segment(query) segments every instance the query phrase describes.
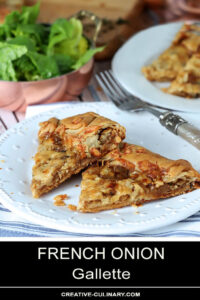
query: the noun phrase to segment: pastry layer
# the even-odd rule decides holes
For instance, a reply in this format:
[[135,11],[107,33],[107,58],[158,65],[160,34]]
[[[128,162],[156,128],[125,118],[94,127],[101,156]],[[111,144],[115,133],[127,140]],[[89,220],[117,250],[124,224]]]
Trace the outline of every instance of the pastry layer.
[[73,175],[78,173],[90,164],[98,160],[111,150],[115,149],[120,142],[125,138],[125,128],[117,123],[92,112],[87,113],[60,120],[53,118],[40,124],[40,129],[38,135],[39,144],[37,153],[34,158],[35,162],[32,171],[32,181],[31,188],[33,196],[37,198],[41,195],[51,190]]
[[189,58],[188,52],[186,48],[184,46],[180,45],[176,45],[170,47],[166,50],[155,60],[150,65],[142,67],[142,71],[146,78],[151,81],[160,81],[158,82],[166,81],[170,81],[174,79],[177,75],[180,70],[184,67]]
[[200,96],[200,54],[194,54],[188,61],[185,67],[178,74],[175,80],[171,82],[170,86],[167,88],[163,88],[163,91],[172,94],[189,98],[195,98]]
[[[184,24],[181,28],[176,35],[169,48],[164,51],[160,56],[149,65],[142,68],[142,71],[146,78],[151,81],[170,81],[174,80],[182,74],[187,77],[187,71],[185,74],[185,67],[186,65],[194,54],[198,54],[200,50],[200,26],[192,24]],[[198,91],[198,87],[193,87],[189,86],[185,87],[186,93],[182,91],[182,87],[179,87],[179,95],[183,96],[187,96],[188,93],[190,98],[191,97],[195,96]],[[169,92],[171,91],[166,89],[165,91]],[[193,89],[192,93],[189,91]],[[174,89],[172,86],[171,90]]]
[[197,171],[193,169],[190,163],[184,160],[170,160],[157,154],[153,153],[142,147],[124,143],[121,149],[112,151],[106,155],[101,165],[91,166],[82,174],[81,194],[78,206],[78,210],[82,212],[95,212],[108,209],[112,209],[132,205],[139,205],[145,202],[179,195],[193,190],[200,187],[200,175]]
[[184,24],[180,29],[175,36],[174,41],[173,39],[172,45],[181,45],[185,47],[189,55],[190,56],[195,53],[198,53],[200,48],[200,34],[199,36],[200,30],[200,26],[193,24]]

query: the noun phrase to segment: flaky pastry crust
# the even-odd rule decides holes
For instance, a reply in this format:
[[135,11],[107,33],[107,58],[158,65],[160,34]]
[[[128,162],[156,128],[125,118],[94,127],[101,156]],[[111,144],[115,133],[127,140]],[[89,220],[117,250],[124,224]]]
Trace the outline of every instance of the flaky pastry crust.
[[200,54],[194,54],[188,61],[185,67],[178,74],[175,80],[171,82],[170,86],[167,88],[163,88],[164,92],[188,98],[196,98],[200,96]]
[[171,160],[150,151],[140,146],[123,143],[120,150],[114,150],[107,154],[103,159],[101,165],[90,166],[82,175],[81,193],[78,206],[78,210],[82,212],[95,212],[103,210],[112,209],[132,205],[137,205],[154,200],[175,196],[192,191],[200,186],[200,175],[191,165],[187,160]]
[[170,81],[174,79],[186,63],[189,58],[188,52],[183,45],[173,45],[166,50],[155,60],[150,65],[142,67],[142,71],[144,75],[148,80],[153,81],[157,81],[161,82],[166,81]]
[[184,24],[178,32],[175,37],[170,47],[166,50],[154,61],[150,65],[142,67],[142,71],[146,78],[151,81],[172,81],[169,87],[162,89],[164,92],[188,98],[195,98],[200,96],[200,74],[199,70],[200,60],[199,56],[200,46],[200,26],[193,24]]
[[52,118],[47,121],[40,123],[40,128],[38,134],[39,143],[38,150],[34,158],[35,162],[32,171],[32,181],[31,188],[33,196],[37,198],[51,190],[73,175],[78,173],[90,164],[96,161],[112,150],[116,148],[119,143],[125,138],[125,128],[119,124],[111,120],[92,112],[85,113],[60,120],[56,118]]

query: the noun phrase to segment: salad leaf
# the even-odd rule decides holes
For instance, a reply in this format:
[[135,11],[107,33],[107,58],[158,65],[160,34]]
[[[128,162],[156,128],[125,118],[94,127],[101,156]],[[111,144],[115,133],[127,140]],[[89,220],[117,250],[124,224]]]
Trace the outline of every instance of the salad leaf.
[[12,61],[13,61],[18,58],[25,54],[27,52],[27,48],[24,46],[14,45],[3,42],[0,42],[0,78],[4,80],[11,80],[15,81],[17,80],[16,73],[14,69]]
[[79,58],[72,66],[72,69],[78,69],[85,64],[97,53],[102,51],[105,47],[100,47],[96,48],[93,48],[89,49],[81,56]]
[[15,30],[17,26],[20,22],[20,13],[18,11],[14,11],[12,12],[6,16],[4,24],[3,23],[3,28],[5,35],[7,39],[12,37],[13,30]]
[[34,52],[29,51],[26,55],[28,56],[32,63],[36,68],[38,72],[40,79],[46,79],[60,75],[58,67],[56,62],[54,58],[49,56],[45,56],[45,55]]
[[42,44],[43,39],[45,34],[45,31],[42,25],[40,24],[28,24],[24,25],[18,25],[16,29],[13,32],[14,36],[16,37],[20,36],[24,36],[29,38],[33,40],[34,43],[40,47]]
[[26,48],[30,51],[36,51],[36,48],[34,43],[33,40],[26,36],[18,36],[8,41],[8,44],[22,45],[27,47]]
[[2,41],[6,39],[4,27],[1,23],[0,25],[0,41]]
[[28,56],[24,55],[23,56],[19,58],[13,62],[16,73],[17,80],[19,81],[34,80],[38,80],[40,79],[39,75],[37,75],[38,73],[36,68],[31,61]]
[[79,56],[83,55],[87,50],[89,48],[89,44],[86,38],[82,36],[78,45],[78,52]]
[[38,17],[40,9],[40,4],[39,2],[34,5],[32,6],[26,6],[22,7],[22,11],[20,15],[20,20],[21,24],[34,24],[36,21]]
[[72,70],[72,66],[75,62],[73,58],[67,55],[63,54],[54,54],[53,57],[55,60],[58,66],[60,73],[60,74],[64,74]]
[[45,56],[46,55],[39,54],[36,52],[29,51],[23,56],[14,62],[16,63],[15,64],[16,72],[18,80],[26,80],[30,81],[37,80],[46,79],[60,75],[59,70],[57,64],[54,58]]
[[27,7],[23,6],[21,14],[19,11],[13,11],[9,14],[6,16],[5,21],[2,27],[5,34],[6,38],[10,38],[13,36],[13,32],[20,24],[22,25],[33,24],[35,23],[39,13],[40,3],[39,5],[39,2],[33,6],[29,7],[28,5]]
[[13,65],[11,61],[8,60],[3,62],[0,65],[0,75],[1,79],[8,81],[10,80],[15,81],[17,81],[16,75]]
[[11,59],[9,60],[14,60],[21,56],[27,52],[27,48],[24,46],[15,45],[9,44],[5,42],[0,42],[0,58],[1,62],[4,61]]
[[59,19],[52,24],[49,39],[47,54],[58,53],[70,55],[70,56],[75,57],[77,56],[77,48],[82,36],[82,23],[78,20],[72,17],[69,21],[65,19]]

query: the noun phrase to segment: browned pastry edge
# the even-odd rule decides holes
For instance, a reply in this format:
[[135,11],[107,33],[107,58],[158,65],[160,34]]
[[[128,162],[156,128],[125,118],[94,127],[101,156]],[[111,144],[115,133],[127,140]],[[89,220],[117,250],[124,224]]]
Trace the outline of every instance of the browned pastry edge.
[[[171,160],[150,151],[142,147],[125,143],[123,143],[124,147],[120,150],[113,150],[104,157],[106,166],[106,172],[102,173],[103,166],[93,166],[87,169],[83,174],[82,189],[78,206],[78,210],[82,212],[96,212],[109,209],[113,209],[133,205],[140,205],[152,201],[172,197],[190,192],[200,187],[200,175],[191,165],[188,161],[180,159],[178,160]],[[142,177],[134,177],[134,173],[129,173],[130,175],[123,173],[123,178],[117,177],[119,173],[108,173],[108,169],[111,166],[120,166],[118,165],[112,165],[113,162],[118,163],[124,168],[133,172],[136,170],[136,175],[141,173]],[[100,203],[104,196],[107,198],[107,204]],[[136,188],[137,193],[133,196],[137,198],[129,197],[130,193],[134,192]],[[131,185],[126,186],[126,179],[131,180]],[[97,206],[89,207],[93,203],[98,202]],[[95,176],[100,179],[97,182],[93,181]],[[139,191],[137,187],[139,185],[143,192]],[[109,198],[114,202],[108,204]],[[153,178],[147,182],[148,178]],[[107,190],[109,186],[112,190]],[[101,177],[105,174],[105,178]],[[159,182],[163,182],[162,186]],[[90,196],[94,194],[94,198]]]
[[[78,173],[90,164],[97,160],[119,144],[125,137],[125,128],[116,122],[92,112],[88,112],[86,113],[77,115],[60,120],[56,118],[52,118],[47,121],[40,123],[40,129],[38,133],[39,145],[38,150],[34,158],[35,162],[32,171],[33,176],[32,181],[31,188],[33,196],[38,198],[41,195],[46,193],[55,188],[74,174]],[[96,139],[92,140],[91,141],[91,137]]]
[[54,186],[49,186],[49,187],[45,189],[45,193],[43,190],[37,190],[37,192],[34,188],[33,190],[33,186],[34,182],[32,183],[31,188],[34,198],[38,198],[42,195],[47,193],[52,190],[57,188],[59,186],[65,181],[71,177],[72,175],[76,175],[77,174],[82,170],[88,166],[90,164],[91,164],[96,161],[96,158],[92,159],[94,160],[89,159],[85,161],[85,163],[80,166],[80,167],[73,171],[73,173],[68,173],[67,176],[63,177],[58,183],[53,185]]
[[92,209],[91,209],[86,206],[83,206],[77,210],[83,213],[94,213],[99,212],[104,210],[108,210],[130,206],[134,205],[135,206],[140,206],[143,204],[149,203],[153,201],[157,201],[165,199],[170,197],[174,197],[180,195],[188,193],[196,189],[196,188],[200,188],[200,184],[198,187],[191,188],[191,189],[185,188],[175,191],[169,195],[166,194],[157,198],[153,198],[149,200],[139,200],[136,202],[130,202],[130,200],[128,200],[117,202],[113,204],[103,206]]

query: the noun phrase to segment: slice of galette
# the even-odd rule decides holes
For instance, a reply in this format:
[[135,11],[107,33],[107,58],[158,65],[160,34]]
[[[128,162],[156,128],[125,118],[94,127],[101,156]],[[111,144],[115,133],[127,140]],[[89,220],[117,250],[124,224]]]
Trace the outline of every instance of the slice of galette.
[[167,81],[171,81],[175,79],[177,75],[182,69],[185,65],[189,58],[189,55],[187,50],[184,46],[180,45],[174,45],[172,46],[171,46],[166,50],[156,59],[149,65],[145,66],[142,68],[142,72],[147,79],[151,81],[160,81],[158,82]]
[[188,61],[186,65],[178,74],[175,80],[173,80],[168,88],[163,88],[162,90],[167,93],[188,98],[196,98],[200,96],[200,54],[194,54]]
[[109,209],[113,209],[131,205],[137,205],[154,200],[175,196],[192,191],[200,187],[200,175],[191,165],[187,160],[171,160],[154,153],[142,147],[125,143],[120,150],[114,150],[107,154],[99,165],[89,167],[82,175],[81,193],[78,206],[78,210],[82,212],[96,212]]
[[34,158],[35,162],[32,171],[32,181],[31,188],[33,196],[37,198],[55,188],[74,174],[78,173],[90,164],[98,160],[110,151],[116,148],[121,141],[125,138],[125,128],[119,124],[111,120],[92,112],[89,112],[60,120],[56,118],[52,118],[47,121],[40,123],[40,127],[38,135],[39,144],[37,153]]
[[200,45],[200,26],[199,26],[196,24],[190,24],[186,23],[182,25],[180,29],[175,36],[175,37],[172,43],[174,46],[180,45],[184,46],[190,56],[196,53],[199,53]]

